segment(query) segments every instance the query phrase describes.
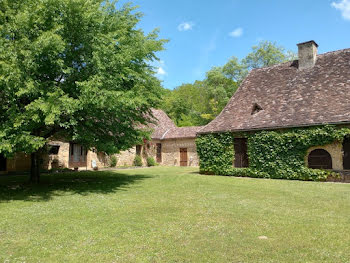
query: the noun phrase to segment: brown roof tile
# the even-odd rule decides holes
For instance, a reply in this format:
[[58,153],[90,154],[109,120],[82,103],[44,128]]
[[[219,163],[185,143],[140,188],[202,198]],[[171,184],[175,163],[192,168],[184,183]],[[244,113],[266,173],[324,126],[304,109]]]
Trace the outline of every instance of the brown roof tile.
[[153,129],[153,131],[152,136],[151,134],[152,139],[160,139],[163,137],[164,133],[171,129],[177,128],[175,124],[168,116],[164,111],[156,109],[152,109],[152,114],[154,118],[155,118],[154,123],[151,123],[147,126],[152,129]]
[[309,126],[331,123],[337,124],[350,122],[350,48],[318,55],[315,67],[308,69],[298,70],[297,61],[285,63],[265,68],[252,70],[245,80],[218,117],[203,128],[199,133],[205,133],[261,129],[273,129],[277,128]]
[[188,138],[195,138],[197,133],[204,127],[196,126],[192,126],[194,127],[178,127],[171,129],[166,133],[163,135],[162,139],[171,139]]
[[151,136],[153,140],[154,139],[162,140],[169,139],[192,138],[196,137],[197,132],[198,132],[204,127],[177,127],[175,124],[168,116],[164,111],[156,109],[152,109],[152,114],[155,119],[153,123],[149,123],[148,127],[154,130]]

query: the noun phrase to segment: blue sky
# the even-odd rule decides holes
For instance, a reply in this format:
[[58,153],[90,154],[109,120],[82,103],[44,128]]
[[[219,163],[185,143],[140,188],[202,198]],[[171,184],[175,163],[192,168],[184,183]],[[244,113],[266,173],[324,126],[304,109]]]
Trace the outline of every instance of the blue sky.
[[232,55],[242,59],[251,51],[251,47],[261,40],[273,41],[289,50],[297,51],[296,44],[304,41],[315,40],[319,45],[319,53],[341,49],[350,48],[350,0],[253,0],[178,0],[174,1],[160,0],[135,0],[131,3],[139,6],[139,10],[145,14],[139,25],[146,33],[155,28],[160,28],[160,37],[169,39],[169,43],[165,46],[166,50],[157,54],[161,60],[157,65],[158,69],[158,77],[162,80],[165,88],[172,89],[184,83],[190,83],[204,78],[206,73],[211,67],[224,65]]

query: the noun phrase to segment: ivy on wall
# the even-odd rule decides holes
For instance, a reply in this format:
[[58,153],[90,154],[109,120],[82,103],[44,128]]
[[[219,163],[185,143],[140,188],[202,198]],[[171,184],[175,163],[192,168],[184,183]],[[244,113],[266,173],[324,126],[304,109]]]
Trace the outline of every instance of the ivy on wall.
[[332,143],[336,141],[342,142],[345,136],[350,134],[350,128],[338,128],[335,126],[328,125],[320,127],[304,128],[276,131],[262,131],[243,135],[248,138],[248,146],[249,168],[234,168],[232,164],[234,159],[234,146],[233,148],[234,137],[243,137],[242,134],[237,134],[227,133],[202,135],[198,137],[196,141],[198,154],[200,159],[200,171],[204,173],[222,175],[242,176],[287,179],[312,180],[325,180],[331,173],[331,171],[310,169],[305,166],[305,157],[309,148],[313,146],[320,146]]
[[197,151],[200,161],[200,172],[210,174],[221,174],[226,171],[232,168],[234,157],[234,137],[232,133],[220,133],[218,134],[212,134],[202,135],[197,137],[196,141]]

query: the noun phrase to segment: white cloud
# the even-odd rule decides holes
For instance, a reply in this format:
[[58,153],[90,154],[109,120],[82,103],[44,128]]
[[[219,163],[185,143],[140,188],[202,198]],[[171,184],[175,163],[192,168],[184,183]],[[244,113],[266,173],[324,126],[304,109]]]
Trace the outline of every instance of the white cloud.
[[192,30],[194,25],[194,23],[192,22],[184,22],[180,24],[179,24],[177,28],[180,31],[185,31]]
[[236,28],[235,30],[229,33],[229,34],[231,37],[235,37],[237,38],[242,36],[243,34],[243,28]]
[[339,2],[338,3],[334,2],[331,3],[331,6],[338,10],[340,10],[343,18],[347,20],[350,20],[350,0],[343,0]]
[[158,67],[157,71],[157,75],[167,75],[167,73],[162,67]]

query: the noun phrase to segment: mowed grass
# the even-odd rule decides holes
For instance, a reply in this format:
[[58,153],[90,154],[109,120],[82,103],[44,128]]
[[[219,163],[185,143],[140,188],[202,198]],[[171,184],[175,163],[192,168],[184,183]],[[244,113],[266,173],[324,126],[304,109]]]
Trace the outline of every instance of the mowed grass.
[[[196,168],[157,167],[131,170],[100,172],[84,172],[68,174],[44,175],[39,186],[31,187],[24,183],[28,177],[19,177],[0,176],[0,262],[350,262],[350,185],[343,184],[240,178],[199,175]],[[258,239],[264,235],[268,239]]]

